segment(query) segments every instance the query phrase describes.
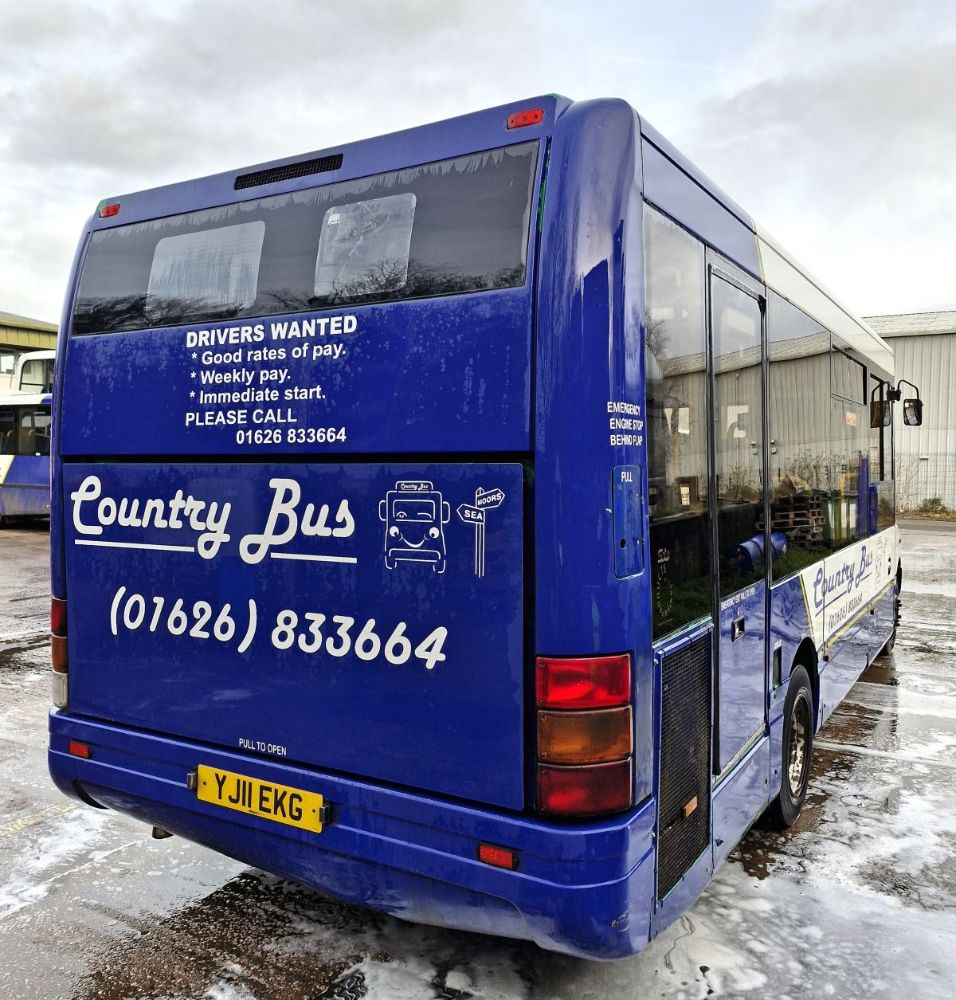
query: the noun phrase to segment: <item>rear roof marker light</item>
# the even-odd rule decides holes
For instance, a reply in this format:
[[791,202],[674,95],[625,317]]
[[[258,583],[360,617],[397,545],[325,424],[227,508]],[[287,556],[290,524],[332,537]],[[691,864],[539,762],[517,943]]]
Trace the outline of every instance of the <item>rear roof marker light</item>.
[[538,124],[542,122],[544,115],[543,110],[538,108],[516,112],[510,115],[507,120],[507,127],[509,130]]
[[112,202],[112,203],[104,201],[98,207],[98,214],[99,218],[111,218],[117,216],[120,212],[121,202]]

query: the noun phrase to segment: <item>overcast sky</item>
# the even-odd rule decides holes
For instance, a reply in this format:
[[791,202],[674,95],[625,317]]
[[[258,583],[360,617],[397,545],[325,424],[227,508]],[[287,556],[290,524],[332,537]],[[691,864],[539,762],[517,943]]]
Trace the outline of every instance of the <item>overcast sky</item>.
[[167,0],[154,4],[116,0],[6,0],[0,14],[0,310],[58,321],[68,269],[82,225],[103,197],[316,149],[555,90],[575,99],[614,95],[626,99],[742,205],[853,309],[864,314],[956,307],[956,4],[951,0],[596,0],[403,0],[326,3],[315,0]]

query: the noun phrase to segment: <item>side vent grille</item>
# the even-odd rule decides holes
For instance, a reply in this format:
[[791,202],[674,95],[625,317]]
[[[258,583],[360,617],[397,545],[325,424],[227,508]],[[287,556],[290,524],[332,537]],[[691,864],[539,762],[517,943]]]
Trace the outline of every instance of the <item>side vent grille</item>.
[[296,178],[340,169],[343,162],[342,153],[334,155],[293,163],[278,167],[237,176],[234,183],[234,189],[238,190]]
[[711,635],[707,633],[688,645],[667,655],[662,662],[661,742],[659,796],[658,898],[663,899],[676,885],[710,843],[710,765]]

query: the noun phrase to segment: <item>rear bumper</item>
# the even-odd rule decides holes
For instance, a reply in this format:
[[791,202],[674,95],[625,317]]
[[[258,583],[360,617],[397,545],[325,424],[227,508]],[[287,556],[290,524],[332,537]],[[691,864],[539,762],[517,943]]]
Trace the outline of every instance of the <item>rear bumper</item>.
[[[56,784],[65,794],[95,801],[205,845],[241,861],[296,880],[343,901],[377,909],[408,920],[532,940],[545,948],[589,958],[610,959],[631,955],[647,943],[654,900],[654,799],[615,821],[562,826],[523,816],[498,813],[289,765],[52,712],[50,716],[49,770]],[[331,820],[320,835],[202,803],[186,785],[186,775],[200,763],[323,794],[331,808]],[[480,841],[506,846],[517,850],[520,864],[515,872],[490,867],[476,860]],[[69,740],[85,741],[91,748],[90,760],[67,754]]]

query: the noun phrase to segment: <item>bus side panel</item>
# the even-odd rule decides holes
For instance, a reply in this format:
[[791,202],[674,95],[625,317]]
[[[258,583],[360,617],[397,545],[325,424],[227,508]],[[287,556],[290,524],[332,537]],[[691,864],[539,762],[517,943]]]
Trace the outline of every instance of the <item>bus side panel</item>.
[[[51,595],[60,598],[66,598],[66,577],[62,491],[62,464],[60,446],[63,380],[61,375],[55,377],[52,404],[50,475],[51,512],[50,539]],[[69,333],[79,271],[88,241],[92,218],[87,223],[76,249],[72,263],[57,336],[57,352],[60,374],[65,369],[67,354],[71,340]]]
[[44,516],[50,514],[49,473],[49,457],[21,455],[19,456],[0,456],[0,516]]
[[[536,648],[539,653],[566,655],[635,651],[635,760],[637,801],[651,794],[653,750],[652,709],[653,697],[645,539],[619,538],[615,528],[615,474],[641,484],[624,499],[635,506],[633,520],[646,535],[645,512],[638,507],[646,490],[643,424],[643,355],[640,326],[643,298],[638,120],[630,106],[614,100],[576,103],[558,119],[552,142],[540,256],[535,415],[536,464],[535,519],[536,574]],[[615,555],[621,544],[641,546],[641,559],[619,560]]]
[[804,587],[815,603],[823,602],[823,640],[826,656],[820,675],[820,725],[844,697],[878,651],[870,614],[885,590],[893,586],[898,558],[898,535],[895,526],[860,541],[849,544],[829,555],[815,569],[802,571]]

